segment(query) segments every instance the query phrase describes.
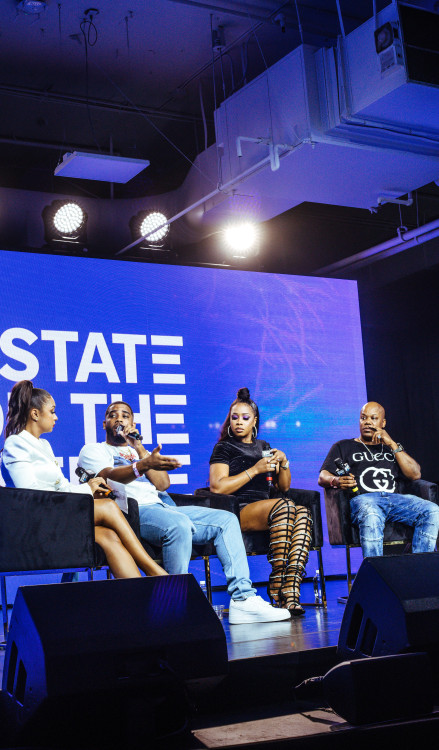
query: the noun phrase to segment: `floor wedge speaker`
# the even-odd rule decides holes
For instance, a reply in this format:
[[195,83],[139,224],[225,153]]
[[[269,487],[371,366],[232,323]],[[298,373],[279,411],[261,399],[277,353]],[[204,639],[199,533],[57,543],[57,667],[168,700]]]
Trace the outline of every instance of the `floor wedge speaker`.
[[[132,729],[143,715],[150,736],[154,735],[154,720],[150,709],[159,696],[164,702],[173,696],[177,705],[183,704],[184,685],[192,681],[226,674],[228,665],[225,635],[221,624],[192,575],[174,575],[157,577],[21,587],[16,596],[6,651],[2,685],[15,727],[30,727],[21,737],[38,734],[46,742],[45,729],[70,716],[75,733],[90,706],[92,716],[101,716],[108,731],[104,746],[113,737],[116,743],[127,741],[122,724]],[[167,725],[171,732],[174,707],[164,706],[163,713],[168,715]]]
[[354,581],[346,606],[340,630],[338,645],[339,656],[346,659],[395,654],[411,651],[428,651],[435,660],[439,653],[439,553],[425,553],[367,558],[363,561]]

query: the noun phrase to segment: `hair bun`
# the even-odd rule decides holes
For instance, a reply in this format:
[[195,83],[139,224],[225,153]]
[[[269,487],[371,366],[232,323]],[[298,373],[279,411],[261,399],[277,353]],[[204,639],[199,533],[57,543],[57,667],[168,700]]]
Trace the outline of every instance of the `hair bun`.
[[243,387],[245,388],[240,388],[237,393],[237,398],[242,401],[250,401],[250,393],[248,389],[249,388]]

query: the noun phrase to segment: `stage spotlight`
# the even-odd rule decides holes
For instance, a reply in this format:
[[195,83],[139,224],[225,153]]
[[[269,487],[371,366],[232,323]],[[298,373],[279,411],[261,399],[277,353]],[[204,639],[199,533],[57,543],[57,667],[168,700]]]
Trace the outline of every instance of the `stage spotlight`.
[[130,224],[132,234],[134,240],[141,238],[145,238],[139,244],[139,248],[148,249],[169,250],[168,246],[165,247],[165,241],[170,229],[166,215],[162,212],[158,210],[142,211],[131,219]]
[[141,224],[140,229],[140,233],[150,242],[159,242],[165,238],[169,231],[169,225],[165,223],[167,220],[165,214],[155,211],[146,215]]
[[256,255],[258,250],[259,231],[257,225],[248,221],[229,225],[224,231],[224,239],[226,246],[230,251],[232,257],[239,258],[247,258],[251,255]]
[[86,244],[86,233],[87,215],[83,209],[77,202],[56,200],[51,205],[46,207],[43,212],[43,219],[45,227],[45,238],[48,243],[60,243],[82,245]]
[[72,203],[67,203],[59,208],[54,215],[53,222],[55,228],[61,235],[72,236],[78,232],[84,222],[85,215],[83,210],[78,204]]

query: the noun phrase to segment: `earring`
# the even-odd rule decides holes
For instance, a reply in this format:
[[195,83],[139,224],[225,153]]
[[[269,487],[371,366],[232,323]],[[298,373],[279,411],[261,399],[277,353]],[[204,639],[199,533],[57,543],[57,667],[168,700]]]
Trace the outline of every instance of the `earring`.
[[255,424],[252,429],[252,435],[255,439],[257,436],[257,430]]
[[229,437],[233,437],[233,433],[230,432],[230,424],[229,424],[227,432],[228,432]]

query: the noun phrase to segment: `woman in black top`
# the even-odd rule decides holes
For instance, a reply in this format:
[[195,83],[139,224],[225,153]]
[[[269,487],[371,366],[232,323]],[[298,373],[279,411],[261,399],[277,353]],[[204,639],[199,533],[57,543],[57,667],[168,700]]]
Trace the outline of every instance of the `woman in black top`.
[[[238,391],[237,398],[232,404],[222,429],[219,442],[215,445],[210,461],[210,488],[213,493],[232,494],[240,497],[240,523],[243,531],[269,530],[270,535],[269,560],[272,566],[267,590],[272,604],[288,609],[293,616],[303,615],[304,611],[299,602],[301,581],[308,555],[311,537],[311,515],[306,507],[296,505],[293,500],[286,496],[290,488],[291,478],[287,457],[283,451],[270,448],[269,444],[257,438],[259,423],[259,409],[251,399],[247,387]],[[266,479],[273,473],[275,487],[278,492],[274,498],[270,497],[270,486]]]

